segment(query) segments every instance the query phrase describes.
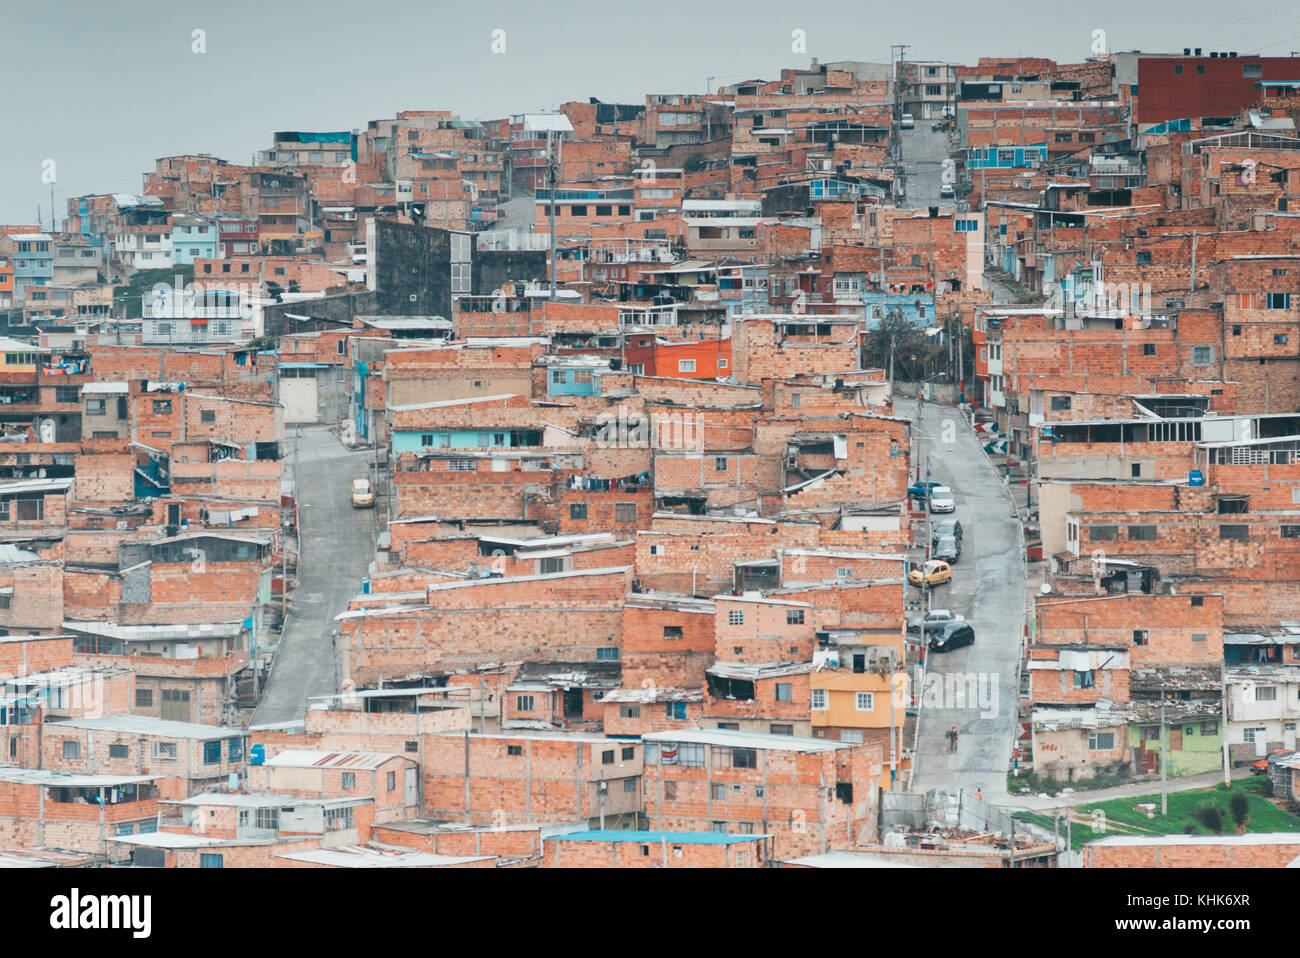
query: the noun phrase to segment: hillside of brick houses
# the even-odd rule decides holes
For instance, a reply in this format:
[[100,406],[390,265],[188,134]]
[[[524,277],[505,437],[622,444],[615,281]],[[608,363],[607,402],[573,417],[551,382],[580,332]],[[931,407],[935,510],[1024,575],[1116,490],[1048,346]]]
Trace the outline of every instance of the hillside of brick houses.
[[[276,132],[248,165],[199,152],[159,158],[137,192],[70,197],[58,223],[0,225],[0,861],[152,867],[1054,867],[1066,860],[1051,833],[997,826],[1024,795],[1018,775],[1083,790],[1093,782],[1242,774],[1258,760],[1278,811],[1296,809],[1300,779],[1300,58],[1211,56],[1187,50],[1060,63],[1042,58],[818,63],[696,94],[647,93],[642,103],[568,102],[553,112],[474,120],[447,109],[408,109],[345,132]],[[1184,841],[1135,834],[1088,847],[1087,867],[1284,865],[1300,854],[1294,833]],[[926,491],[939,430],[969,444],[948,456],[966,535],[951,587],[909,584],[938,548]],[[963,816],[903,822],[900,801],[957,768],[944,753],[978,737],[979,827]],[[932,677],[984,676],[999,651],[1015,664],[1014,696],[992,724],[929,696]],[[947,603],[980,636],[975,646],[938,655],[907,619]],[[990,627],[990,578],[1014,567],[1012,627]],[[995,548],[992,522],[1011,512],[1018,541]],[[324,663],[328,695],[304,678],[307,660]],[[267,720],[272,694],[293,714]]]

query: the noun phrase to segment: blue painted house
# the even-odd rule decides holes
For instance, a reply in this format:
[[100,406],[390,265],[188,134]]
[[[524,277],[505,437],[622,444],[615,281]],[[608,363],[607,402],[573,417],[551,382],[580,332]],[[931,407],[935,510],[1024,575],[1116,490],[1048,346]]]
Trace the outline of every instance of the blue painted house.
[[53,237],[43,233],[32,234],[10,234],[6,238],[13,243],[14,293],[14,302],[25,300],[25,289],[29,286],[43,286],[51,283],[54,271],[54,260]]
[[602,376],[612,370],[607,361],[576,358],[550,362],[546,365],[547,397],[586,396],[600,395],[600,381]]
[[192,214],[178,213],[172,216],[173,262],[175,266],[192,265],[196,258],[215,258],[217,254],[217,233],[214,220]]
[[968,150],[967,165],[968,170],[1025,168],[1047,163],[1047,144],[1041,144],[978,148],[972,148]]

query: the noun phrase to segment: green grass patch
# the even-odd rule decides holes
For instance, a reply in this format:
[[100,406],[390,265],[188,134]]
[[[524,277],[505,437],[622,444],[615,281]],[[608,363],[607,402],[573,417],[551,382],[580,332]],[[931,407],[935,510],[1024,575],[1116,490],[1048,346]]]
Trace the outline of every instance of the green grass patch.
[[[1210,835],[1214,833],[1201,822],[1200,810],[1209,804],[1222,809],[1224,821],[1223,835],[1237,834],[1229,806],[1234,792],[1246,797],[1250,816],[1245,826],[1246,832],[1300,832],[1300,817],[1279,808],[1264,797],[1265,782],[1261,777],[1234,782],[1231,788],[1222,783],[1212,788],[1168,793],[1167,814],[1160,815],[1160,793],[1083,804],[1073,807],[1074,818],[1070,832],[1072,850],[1077,850],[1095,839],[1116,835],[1166,835],[1179,834]],[[1053,816],[1049,813],[1021,811],[1014,814],[1016,820],[1033,824],[1050,833],[1053,828]],[[1148,803],[1154,805],[1154,817],[1149,817],[1139,805]],[[1058,818],[1058,832],[1063,838],[1066,831],[1064,817]],[[1104,813],[1104,830],[1100,825],[1097,812]]]

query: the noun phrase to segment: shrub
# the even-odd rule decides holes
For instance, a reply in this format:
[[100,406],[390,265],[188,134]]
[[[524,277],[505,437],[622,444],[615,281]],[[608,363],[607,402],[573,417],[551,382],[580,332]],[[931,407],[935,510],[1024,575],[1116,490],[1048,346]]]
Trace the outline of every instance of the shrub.
[[1249,798],[1242,792],[1233,790],[1229,803],[1229,811],[1238,832],[1244,832],[1250,817],[1250,811]]
[[1216,804],[1205,804],[1198,810],[1197,817],[1200,823],[1216,835],[1222,834],[1225,826],[1225,817],[1222,808]]

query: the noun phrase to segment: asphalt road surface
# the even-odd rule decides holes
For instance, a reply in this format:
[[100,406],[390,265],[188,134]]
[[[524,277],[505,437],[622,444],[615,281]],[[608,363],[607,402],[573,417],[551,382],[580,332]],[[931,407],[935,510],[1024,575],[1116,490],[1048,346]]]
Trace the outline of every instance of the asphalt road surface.
[[900,201],[899,206],[915,209],[923,209],[932,206],[953,206],[955,201],[953,197],[943,198],[939,196],[943,162],[950,157],[945,133],[932,131],[931,124],[935,121],[925,121],[917,118],[913,130],[899,130],[902,165],[905,176],[906,196]]
[[286,427],[290,466],[295,472],[299,509],[301,557],[298,572],[298,589],[290,596],[291,610],[269,680],[252,724],[272,724],[304,719],[310,696],[338,693],[337,654],[333,641],[334,617],[346,609],[348,601],[359,591],[375,552],[376,524],[385,507],[381,498],[375,509],[354,509],[351,504],[351,479],[374,475],[368,470],[374,454],[372,450],[349,451],[324,425],[301,426],[296,457],[293,451],[295,426]]
[[[922,476],[951,486],[957,505],[955,514],[932,517],[935,521],[955,517],[962,522],[964,536],[961,558],[953,568],[953,583],[934,588],[933,608],[947,608],[964,615],[975,631],[975,644],[945,653],[927,653],[926,682],[920,687],[919,736],[911,791],[981,789],[987,801],[1006,802],[1006,779],[1016,727],[1019,665],[1025,610],[1028,603],[1022,536],[1009,492],[956,408],[927,404],[918,422],[914,400],[897,400],[898,414],[915,419],[913,467],[920,465]],[[958,728],[958,748],[951,752],[946,733],[953,724]],[[925,601],[919,589],[909,586],[909,598]]]

